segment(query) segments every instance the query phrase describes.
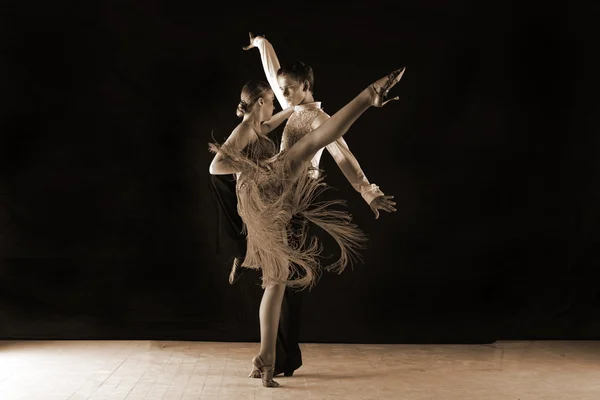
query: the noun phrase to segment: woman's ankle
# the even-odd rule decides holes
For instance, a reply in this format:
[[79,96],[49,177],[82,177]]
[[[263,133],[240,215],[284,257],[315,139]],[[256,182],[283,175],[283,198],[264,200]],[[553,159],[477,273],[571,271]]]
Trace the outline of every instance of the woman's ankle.
[[259,355],[261,359],[264,363],[266,365],[274,365],[275,361],[275,354],[270,354],[265,352],[263,353],[259,353]]

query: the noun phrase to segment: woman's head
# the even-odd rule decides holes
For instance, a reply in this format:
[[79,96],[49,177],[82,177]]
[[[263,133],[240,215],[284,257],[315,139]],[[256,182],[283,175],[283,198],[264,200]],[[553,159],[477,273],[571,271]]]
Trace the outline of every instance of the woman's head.
[[[312,95],[314,88],[314,74],[312,68],[308,65],[302,62],[297,62],[289,64],[283,64],[277,73],[277,78],[279,85],[288,104],[292,106],[298,105],[305,101],[307,95]],[[311,99],[307,101],[312,101],[312,96]]]
[[256,80],[251,80],[244,85],[242,89],[239,103],[235,114],[240,118],[249,113],[256,112],[259,120],[264,121],[270,119],[274,110],[274,93],[267,82]]

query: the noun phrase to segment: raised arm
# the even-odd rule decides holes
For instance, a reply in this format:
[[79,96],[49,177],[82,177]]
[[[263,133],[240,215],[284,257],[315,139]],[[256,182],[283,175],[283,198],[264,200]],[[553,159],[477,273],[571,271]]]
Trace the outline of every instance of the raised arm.
[[[233,131],[223,145],[228,147],[236,152],[240,152],[247,146],[250,141],[251,137],[254,133],[251,127],[244,123],[240,123]],[[209,169],[210,175],[219,175],[232,174],[240,172],[230,165],[223,156],[221,152],[217,152],[210,165]]]
[[274,49],[270,42],[263,36],[254,36],[251,32],[249,33],[250,39],[250,45],[243,47],[244,50],[248,50],[255,47],[259,50],[263,67],[267,80],[271,87],[282,109],[290,107],[285,99],[277,81],[277,72],[280,68],[280,64]]

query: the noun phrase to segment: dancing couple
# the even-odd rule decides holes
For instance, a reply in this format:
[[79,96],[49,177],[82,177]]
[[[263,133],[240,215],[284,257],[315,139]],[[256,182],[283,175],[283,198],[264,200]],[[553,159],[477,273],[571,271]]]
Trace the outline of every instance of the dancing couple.
[[[263,294],[259,311],[261,340],[259,354],[253,358],[251,377],[261,377],[264,387],[279,387],[272,377],[282,373],[289,377],[302,363],[298,342],[301,296],[301,290],[315,286],[322,269],[341,273],[365,244],[366,237],[351,221],[350,214],[332,206],[344,204],[343,200],[319,201],[319,196],[326,187],[318,167],[324,148],[330,152],[352,185],[363,197],[378,218],[380,210],[395,212],[393,197],[384,195],[375,184],[370,184],[342,137],[356,120],[371,106],[380,107],[397,98],[387,99],[389,90],[400,81],[405,68],[396,70],[371,84],[331,117],[322,111],[319,103],[314,100],[314,77],[311,67],[301,62],[280,66],[271,44],[264,37],[250,35],[250,44],[243,49],[259,48],[268,83],[253,79],[243,86],[236,113],[242,120],[222,145],[212,143],[208,146],[215,155],[209,169],[210,175],[235,176],[235,193],[228,193],[222,181],[212,179],[220,215],[226,217],[228,240],[238,244],[230,279],[232,284],[239,275],[241,267],[261,270]],[[322,266],[320,261],[321,243],[309,230],[310,225],[318,227],[335,240],[341,251],[339,259],[330,265]],[[279,150],[267,135],[287,120]],[[273,115],[275,98],[284,110]],[[281,306],[290,313],[294,318],[284,318]]]

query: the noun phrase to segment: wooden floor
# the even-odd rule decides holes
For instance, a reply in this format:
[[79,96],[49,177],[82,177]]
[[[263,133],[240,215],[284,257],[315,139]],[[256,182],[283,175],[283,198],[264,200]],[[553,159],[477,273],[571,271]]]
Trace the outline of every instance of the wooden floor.
[[251,366],[250,360],[258,350],[258,343],[116,341],[0,341],[0,399],[48,400],[153,399],[203,399],[226,400],[265,399],[352,399],[535,400],[600,400],[600,342],[499,342],[488,345],[368,345],[346,344],[302,344],[304,364],[293,377],[278,377],[281,388],[263,388],[259,379],[247,379]]

